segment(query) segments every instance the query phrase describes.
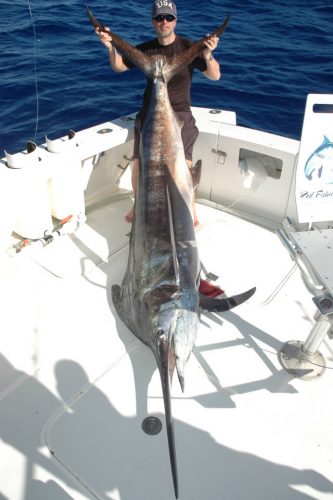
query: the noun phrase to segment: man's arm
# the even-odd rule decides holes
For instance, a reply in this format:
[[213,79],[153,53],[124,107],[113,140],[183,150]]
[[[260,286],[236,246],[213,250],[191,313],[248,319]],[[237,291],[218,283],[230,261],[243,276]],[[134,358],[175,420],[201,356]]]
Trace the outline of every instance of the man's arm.
[[128,70],[129,68],[124,64],[122,56],[116,51],[115,47],[111,44],[112,38],[109,34],[103,31],[103,32],[96,28],[95,32],[99,36],[100,40],[107,49],[109,54],[109,61],[112,68],[115,72],[123,72]]
[[205,72],[204,70],[204,75],[208,78],[212,80],[219,80],[221,75],[220,72],[220,67],[218,62],[213,56],[212,51],[217,47],[219,40],[217,37],[213,37],[205,42],[206,48],[203,52],[203,56],[206,62],[207,68]]

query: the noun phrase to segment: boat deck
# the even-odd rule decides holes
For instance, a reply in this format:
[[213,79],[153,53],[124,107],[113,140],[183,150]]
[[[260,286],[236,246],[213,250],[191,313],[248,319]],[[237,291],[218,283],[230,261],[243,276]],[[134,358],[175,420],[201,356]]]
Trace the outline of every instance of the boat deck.
[[[152,352],[130,333],[115,313],[111,298],[111,285],[121,282],[127,261],[129,225],[122,218],[131,205],[131,198],[120,199],[90,209],[87,221],[75,234],[63,236],[45,248],[29,248],[6,260],[1,272],[0,285],[2,300],[0,355],[0,499],[56,500],[96,498],[118,500],[169,500],[174,498],[164,420],[164,409],[159,377]],[[202,263],[206,270],[220,276],[217,282],[230,296],[256,285],[258,291],[248,302],[227,313],[203,313],[197,343],[187,366],[184,394],[175,376],[172,393],[179,481],[179,498],[183,500],[252,500],[263,499],[278,500],[333,499],[333,437],[332,430],[333,345],[326,337],[320,349],[326,358],[327,368],[322,378],[309,382],[294,378],[281,368],[277,354],[284,342],[294,339],[304,341],[311,329],[316,308],[297,268],[275,233],[198,202],[199,225],[197,236]],[[162,432],[152,436],[142,432],[141,423],[147,415],[158,416],[162,422]]]

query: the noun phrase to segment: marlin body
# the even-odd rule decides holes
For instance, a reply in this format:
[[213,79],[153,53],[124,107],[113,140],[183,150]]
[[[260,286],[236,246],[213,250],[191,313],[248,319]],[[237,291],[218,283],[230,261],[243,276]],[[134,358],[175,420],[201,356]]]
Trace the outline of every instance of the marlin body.
[[[128,266],[121,288],[115,284],[112,288],[113,301],[119,316],[135,335],[153,350],[160,373],[164,398],[169,446],[175,492],[178,498],[178,487],[174,438],[171,412],[170,391],[171,378],[176,366],[180,385],[184,388],[184,372],[185,364],[193,349],[198,327],[199,296],[197,290],[200,268],[197,245],[195,239],[191,209],[192,179],[185,160],[181,136],[181,126],[173,112],[168,99],[166,83],[157,78],[148,114],[142,130],[142,148],[132,230],[130,236]],[[157,58],[156,65],[161,64]]]
[[[138,181],[135,200],[134,215],[130,237],[127,269],[121,286],[112,285],[113,302],[119,316],[132,332],[153,351],[159,370],[162,384],[171,467],[175,494],[178,499],[178,484],[174,434],[171,407],[171,382],[175,368],[183,391],[184,389],[184,370],[194,346],[198,330],[201,301],[204,308],[216,311],[227,310],[249,298],[254,293],[254,289],[234,297],[223,299],[213,299],[201,297],[198,290],[200,278],[200,263],[193,222],[192,207],[193,182],[185,157],[181,135],[182,126],[172,108],[168,96],[167,83],[184,65],[188,65],[203,50],[205,38],[171,59],[161,55],[148,56],[136,49],[101,25],[88,9],[88,14],[93,25],[109,33],[112,38],[112,44],[118,49],[154,82],[148,113],[141,130],[141,138]],[[222,26],[209,36],[219,35],[226,29],[229,17]]]

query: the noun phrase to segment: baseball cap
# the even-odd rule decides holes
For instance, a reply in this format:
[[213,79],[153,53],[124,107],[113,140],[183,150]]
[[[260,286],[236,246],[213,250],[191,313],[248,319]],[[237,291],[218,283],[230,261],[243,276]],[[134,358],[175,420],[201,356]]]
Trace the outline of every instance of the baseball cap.
[[170,14],[174,16],[177,20],[177,9],[175,3],[171,0],[155,0],[153,4],[152,13],[152,18],[154,18],[159,15],[162,14]]

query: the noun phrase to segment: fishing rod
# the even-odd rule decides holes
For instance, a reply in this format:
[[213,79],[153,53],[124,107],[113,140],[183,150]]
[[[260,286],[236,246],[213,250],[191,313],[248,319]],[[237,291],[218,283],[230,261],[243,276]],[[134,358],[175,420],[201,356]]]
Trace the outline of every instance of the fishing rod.
[[34,142],[37,142],[37,135],[39,123],[39,93],[38,86],[37,63],[37,42],[36,29],[31,6],[30,0],[27,0],[28,7],[32,25],[33,30],[34,44],[34,58],[33,56],[34,64],[34,81],[35,85],[36,103],[36,122],[35,129]]

